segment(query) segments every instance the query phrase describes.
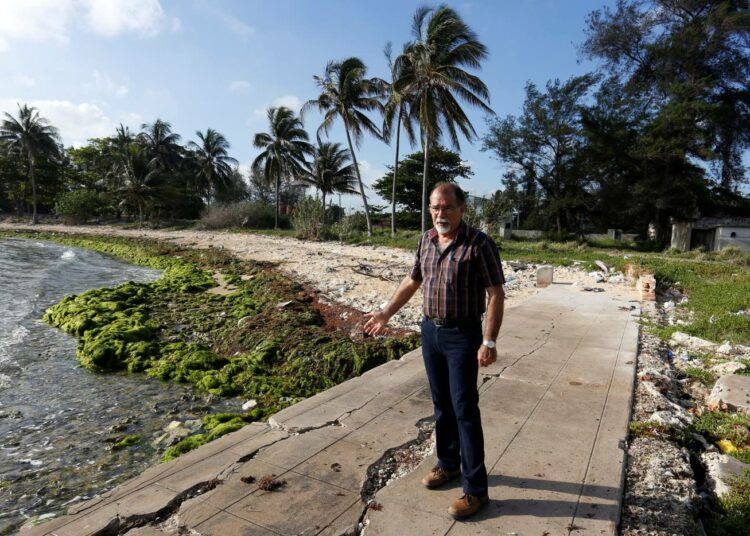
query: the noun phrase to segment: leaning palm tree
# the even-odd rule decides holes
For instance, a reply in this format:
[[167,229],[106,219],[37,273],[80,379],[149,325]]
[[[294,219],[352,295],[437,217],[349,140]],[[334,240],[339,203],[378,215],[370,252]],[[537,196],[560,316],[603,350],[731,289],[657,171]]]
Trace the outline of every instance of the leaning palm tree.
[[201,144],[190,141],[188,146],[193,152],[197,163],[198,181],[205,193],[209,205],[216,190],[228,184],[234,167],[238,165],[238,161],[228,155],[229,143],[223,135],[216,131],[208,128],[205,135],[199,131],[195,132]]
[[141,124],[142,131],[138,136],[138,141],[147,149],[153,163],[161,171],[171,171],[175,169],[179,162],[181,154],[181,148],[179,144],[181,136],[171,131],[171,123],[158,119],[153,124]]
[[319,143],[309,167],[308,173],[299,178],[300,182],[314,187],[321,192],[324,211],[326,204],[326,196],[335,193],[356,194],[357,178],[354,165],[351,161],[350,153],[338,143]]
[[413,125],[413,120],[409,114],[410,94],[396,91],[396,82],[411,69],[407,56],[401,55],[396,62],[392,57],[392,46],[389,41],[385,46],[384,53],[388,62],[391,75],[391,83],[384,83],[384,94],[386,98],[384,109],[383,137],[385,141],[389,143],[393,130],[394,119],[396,123],[395,130],[396,137],[395,144],[395,159],[393,173],[391,207],[391,237],[395,239],[396,231],[396,185],[398,173],[401,130],[403,126],[407,134],[409,143],[413,146],[416,140]]
[[365,131],[382,140],[382,136],[378,128],[364,112],[374,110],[382,113],[383,106],[379,99],[383,86],[383,81],[376,78],[366,79],[366,65],[358,58],[352,57],[339,62],[328,62],[323,76],[314,76],[315,81],[321,92],[317,99],[310,100],[303,105],[301,116],[309,109],[315,108],[325,116],[317,132],[318,140],[322,133],[328,133],[337,116],[343,121],[349,148],[357,176],[360,193],[363,201],[367,225],[368,236],[372,236],[372,228],[367,199],[353,146],[352,137],[359,148]]
[[300,177],[304,176],[306,164],[305,156],[312,153],[312,147],[309,142],[309,137],[300,120],[288,107],[268,107],[267,114],[269,122],[269,133],[256,133],[253,140],[253,147],[263,150],[255,159],[251,166],[253,173],[263,176],[267,184],[275,184],[275,199],[276,205],[274,228],[278,228],[278,223],[280,203],[280,186],[282,178]]
[[37,206],[37,186],[34,165],[40,156],[56,156],[60,154],[60,139],[57,129],[49,124],[48,120],[40,116],[36,108],[18,104],[19,111],[17,119],[5,112],[5,118],[0,125],[0,141],[4,142],[7,151],[20,155],[26,159],[32,190],[32,224],[38,223]]
[[412,25],[414,40],[407,45],[407,51],[402,60],[396,60],[397,64],[408,64],[396,84],[396,91],[413,95],[410,114],[419,124],[424,154],[422,206],[422,231],[426,229],[428,220],[427,209],[427,191],[430,149],[433,143],[438,142],[445,129],[455,149],[459,149],[459,131],[469,142],[475,138],[476,132],[457,99],[490,113],[495,113],[488,107],[489,91],[480,78],[466,71],[465,67],[479,69],[481,60],[487,58],[487,49],[478,39],[476,35],[453,9],[442,5],[436,8],[422,7],[417,10]]

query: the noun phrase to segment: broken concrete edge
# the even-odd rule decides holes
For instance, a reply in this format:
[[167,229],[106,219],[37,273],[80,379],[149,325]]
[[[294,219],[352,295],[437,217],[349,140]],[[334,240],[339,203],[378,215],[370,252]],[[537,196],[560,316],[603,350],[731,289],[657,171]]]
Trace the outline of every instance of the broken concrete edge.
[[[30,536],[52,534],[54,530],[61,528],[98,507],[117,502],[156,484],[161,480],[182,470],[176,468],[184,464],[187,459],[194,465],[216,455],[214,451],[219,442],[226,442],[225,450],[229,452],[249,439],[245,437],[248,427],[255,427],[258,431],[250,438],[258,438],[268,432],[275,431],[282,432],[284,436],[260,445],[249,453],[228,462],[214,478],[199,482],[179,492],[165,505],[155,511],[136,514],[122,518],[117,514],[103,527],[93,532],[93,536],[112,536],[125,534],[130,530],[162,522],[178,512],[182,503],[209,491],[223,483],[222,475],[234,472],[239,466],[255,458],[259,452],[291,437],[330,426],[343,426],[341,421],[353,413],[362,409],[383,393],[381,388],[363,403],[343,411],[335,418],[301,427],[288,426],[275,418],[295,406],[284,409],[270,417],[266,423],[252,423],[240,430],[227,435],[169,462],[150,467],[139,476],[94,498],[71,506],[66,515],[50,519],[39,525],[21,527],[22,534]],[[365,373],[298,403],[309,406],[309,410],[303,411],[300,415],[345,396],[347,391],[332,397],[331,393],[349,382],[353,382],[395,362],[403,362],[421,357],[421,348],[406,353],[399,359],[390,361]],[[416,422],[417,438],[388,449],[378,461],[371,466],[365,476],[361,493],[365,507],[361,517],[365,514],[369,502],[365,500],[365,488],[374,489],[377,485],[368,485],[367,481],[371,478],[371,468],[389,463],[393,453],[416,444],[429,440],[429,432],[425,438],[424,422],[429,421],[429,416]],[[156,468],[162,469],[121,495],[117,491]],[[384,412],[414,393],[409,393],[383,410]],[[65,519],[73,515],[76,519]]]

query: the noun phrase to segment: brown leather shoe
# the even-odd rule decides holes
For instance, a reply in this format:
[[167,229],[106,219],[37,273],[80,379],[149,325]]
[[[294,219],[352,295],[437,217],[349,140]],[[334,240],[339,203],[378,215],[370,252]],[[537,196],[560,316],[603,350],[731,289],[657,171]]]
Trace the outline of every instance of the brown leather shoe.
[[484,495],[483,497],[478,497],[470,494],[466,494],[452,503],[448,510],[449,514],[455,518],[463,518],[471,516],[478,512],[488,501],[488,495]]
[[435,466],[428,474],[423,477],[422,482],[427,488],[436,488],[446,483],[461,474],[460,469],[457,469],[449,471],[439,466]]

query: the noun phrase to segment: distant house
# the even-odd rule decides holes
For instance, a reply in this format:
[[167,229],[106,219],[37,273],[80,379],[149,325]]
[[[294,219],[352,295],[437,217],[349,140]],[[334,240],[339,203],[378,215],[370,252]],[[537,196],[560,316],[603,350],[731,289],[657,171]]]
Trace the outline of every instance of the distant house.
[[686,251],[702,247],[708,251],[717,251],[729,247],[734,247],[743,251],[750,251],[750,217],[737,217],[735,218],[703,218],[690,222],[674,222],[672,226],[672,232],[671,247],[682,251]]

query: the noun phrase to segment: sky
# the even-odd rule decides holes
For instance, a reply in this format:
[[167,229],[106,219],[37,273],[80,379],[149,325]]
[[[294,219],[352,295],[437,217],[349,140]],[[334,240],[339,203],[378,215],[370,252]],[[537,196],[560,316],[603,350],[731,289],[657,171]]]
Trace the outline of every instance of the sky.
[[[323,73],[327,62],[357,55],[368,65],[368,75],[389,78],[383,47],[390,40],[397,51],[411,36],[411,19],[418,6],[438,4],[411,0],[354,1],[329,0],[0,0],[0,112],[16,113],[18,102],[34,106],[59,129],[66,146],[82,146],[88,138],[112,135],[120,122],[135,131],[158,118],[168,121],[185,142],[196,139],[196,132],[212,128],[222,133],[231,144],[231,152],[245,170],[258,152],[251,144],[254,133],[268,130],[265,109],[271,105],[284,105],[298,111],[304,102],[317,96],[313,75]],[[527,81],[543,87],[549,79],[564,79],[596,69],[594,64],[583,60],[577,48],[583,40],[587,14],[615,0],[476,0],[450,3],[490,50],[479,74],[490,90],[490,106],[499,117],[521,113]],[[458,180],[461,186],[473,195],[487,195],[501,188],[504,165],[482,150],[481,138],[487,130],[486,113],[465,107],[480,139],[461,142],[460,154],[476,174],[469,180]],[[366,185],[381,177],[394,160],[395,148],[367,137],[356,152]],[[305,116],[305,126],[314,140],[321,116],[311,112]],[[343,130],[339,125],[330,132],[330,140],[347,144]],[[350,195],[343,205],[359,208],[361,201]],[[402,143],[402,155],[418,150]],[[375,204],[386,204],[373,194]]]

